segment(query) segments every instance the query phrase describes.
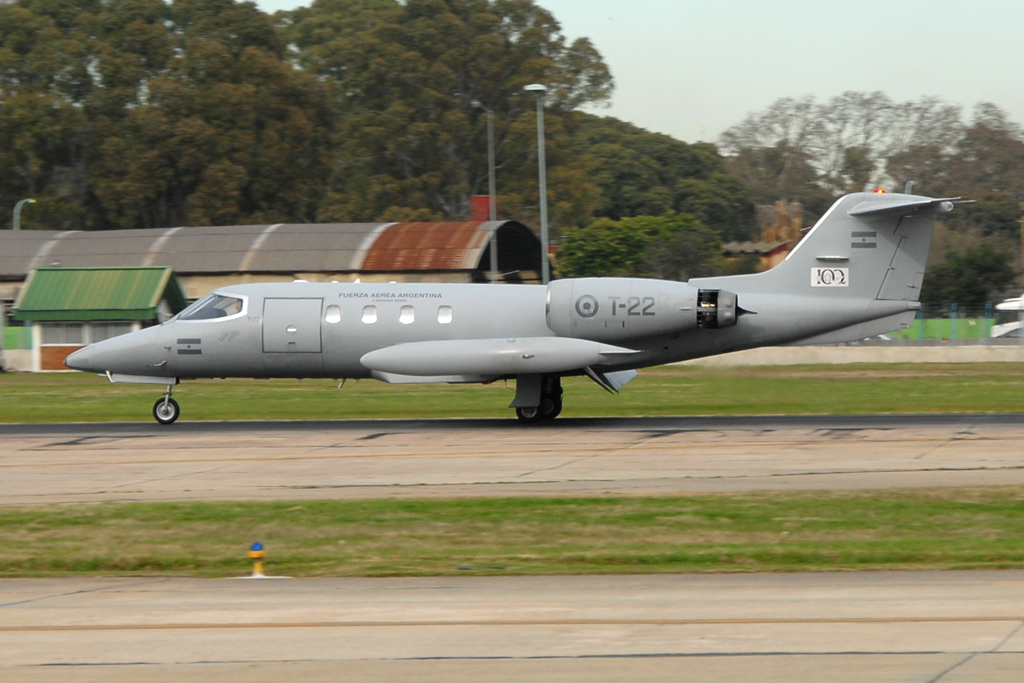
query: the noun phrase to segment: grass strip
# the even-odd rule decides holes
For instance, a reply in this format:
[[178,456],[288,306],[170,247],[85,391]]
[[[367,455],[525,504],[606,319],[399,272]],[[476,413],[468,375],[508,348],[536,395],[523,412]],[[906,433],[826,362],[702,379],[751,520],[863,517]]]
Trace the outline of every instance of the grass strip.
[[[995,363],[991,364],[830,365],[715,369],[673,366],[645,370],[617,396],[610,396],[584,377],[565,379],[565,415],[570,417],[747,414],[819,414],[1024,412],[1024,364]],[[463,386],[433,385],[392,386],[371,380],[347,382],[343,389],[330,380],[203,380],[185,383],[174,390],[186,421],[217,420],[487,417],[513,417],[508,407],[514,395],[514,382]],[[67,422],[152,421],[150,409],[161,393],[160,387],[108,383],[104,378],[81,374],[0,374],[0,422]]]
[[1007,568],[1024,567],[1024,487],[843,492],[767,493],[665,497],[522,498],[468,500],[138,503],[0,508],[0,574],[5,577],[151,573],[214,577],[246,574],[250,566],[245,554],[251,542],[261,541],[268,550],[267,572],[293,576],[410,576],[463,574],[568,574],[895,569]]

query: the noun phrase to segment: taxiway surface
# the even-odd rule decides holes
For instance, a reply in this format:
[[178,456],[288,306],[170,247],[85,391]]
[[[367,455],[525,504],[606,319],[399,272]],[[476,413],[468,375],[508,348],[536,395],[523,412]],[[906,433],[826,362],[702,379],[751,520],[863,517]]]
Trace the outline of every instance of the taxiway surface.
[[[546,681],[898,681],[902,682],[1019,681],[1024,670],[1024,571],[577,577],[452,577],[417,579],[320,579],[249,581],[166,578],[0,580],[0,680],[13,683],[107,681],[403,681],[460,683],[487,680]],[[691,492],[1024,484],[1024,416],[948,416],[675,418],[565,420],[533,430],[505,420],[295,422],[69,425],[0,425],[0,503],[10,505],[140,500],[274,500],[327,498],[605,494],[667,494]]]
[[465,683],[483,681],[906,681],[1016,683],[1024,670],[1024,572],[992,572],[544,577],[473,577],[256,581],[148,578],[143,579],[0,580],[0,679],[10,683],[45,681],[303,681],[391,681]]
[[850,416],[573,419],[529,429],[509,420],[483,420],[185,423],[164,427],[154,424],[0,425],[0,503],[9,505],[114,501],[197,500],[274,500],[338,498],[646,494],[772,490],[841,489],[1024,484],[1024,415],[930,415],[926,416]]

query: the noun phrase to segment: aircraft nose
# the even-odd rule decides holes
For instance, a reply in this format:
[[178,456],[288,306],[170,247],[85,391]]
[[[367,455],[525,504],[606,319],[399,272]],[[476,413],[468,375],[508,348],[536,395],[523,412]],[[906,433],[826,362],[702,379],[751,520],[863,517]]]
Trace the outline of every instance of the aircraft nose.
[[65,361],[66,366],[75,370],[103,374],[108,371],[116,373],[139,375],[154,374],[155,363],[163,356],[163,348],[159,344],[160,328],[152,327],[94,343],[69,355]]
[[70,369],[88,372],[98,372],[92,363],[95,353],[94,345],[89,345],[70,354],[65,360],[65,365]]

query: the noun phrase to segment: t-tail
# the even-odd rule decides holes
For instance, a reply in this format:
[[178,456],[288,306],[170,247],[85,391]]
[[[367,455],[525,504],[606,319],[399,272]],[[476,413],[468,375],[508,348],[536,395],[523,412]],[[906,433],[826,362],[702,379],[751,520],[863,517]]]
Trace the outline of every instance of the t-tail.
[[849,342],[909,327],[917,314],[925,268],[937,216],[953,209],[956,198],[930,198],[905,194],[857,193],[840,197],[782,263],[768,271],[753,275],[695,279],[690,283],[703,289],[717,287],[736,294],[741,313],[759,314],[745,319],[748,334],[739,347],[786,343],[813,344]]

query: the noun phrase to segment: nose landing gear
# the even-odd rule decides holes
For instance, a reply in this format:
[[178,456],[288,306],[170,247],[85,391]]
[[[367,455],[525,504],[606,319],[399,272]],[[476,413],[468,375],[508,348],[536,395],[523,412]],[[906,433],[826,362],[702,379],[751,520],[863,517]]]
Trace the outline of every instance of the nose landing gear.
[[153,406],[153,415],[157,422],[164,425],[169,425],[175,422],[180,415],[180,406],[171,396],[173,388],[169,385],[163,398],[159,399]]

